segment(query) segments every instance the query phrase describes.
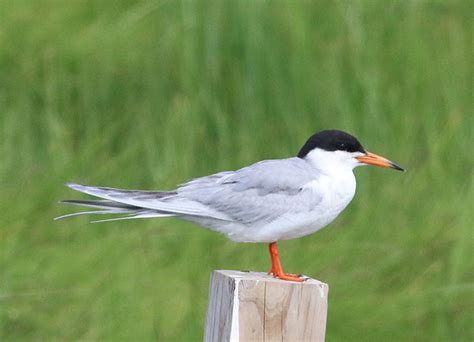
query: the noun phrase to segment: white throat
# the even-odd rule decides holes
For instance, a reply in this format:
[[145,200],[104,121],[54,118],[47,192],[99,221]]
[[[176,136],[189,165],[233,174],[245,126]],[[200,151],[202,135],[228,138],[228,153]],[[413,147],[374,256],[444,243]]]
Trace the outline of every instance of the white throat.
[[351,172],[355,167],[361,164],[354,158],[363,154],[359,152],[333,151],[328,151],[317,148],[315,148],[306,155],[304,159],[308,162],[315,168],[326,174],[337,174]]

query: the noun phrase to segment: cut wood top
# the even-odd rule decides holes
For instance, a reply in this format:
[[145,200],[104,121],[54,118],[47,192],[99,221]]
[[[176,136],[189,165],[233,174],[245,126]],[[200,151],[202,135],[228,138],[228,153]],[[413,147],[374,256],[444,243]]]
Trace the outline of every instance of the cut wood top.
[[209,303],[205,337],[205,341],[324,341],[327,311],[328,285],[315,279],[309,278],[303,282],[293,282],[276,279],[266,273],[219,270],[213,272],[209,294]]
[[242,279],[247,280],[264,281],[268,282],[283,283],[294,284],[319,285],[322,287],[328,287],[327,284],[320,281],[304,275],[302,276],[307,279],[303,282],[298,282],[286,281],[275,278],[267,273],[261,272],[244,271],[228,270],[216,270],[212,272],[220,273],[225,276],[228,277],[240,280]]

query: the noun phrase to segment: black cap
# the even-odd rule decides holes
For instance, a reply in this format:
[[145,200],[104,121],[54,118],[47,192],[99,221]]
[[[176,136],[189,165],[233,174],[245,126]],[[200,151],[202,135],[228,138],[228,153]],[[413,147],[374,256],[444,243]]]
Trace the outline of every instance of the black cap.
[[316,148],[319,148],[326,151],[336,151],[357,152],[366,153],[365,149],[364,149],[360,143],[356,138],[349,134],[338,130],[325,130],[314,134],[309,138],[299,152],[297,156],[300,158],[304,158],[311,151]]

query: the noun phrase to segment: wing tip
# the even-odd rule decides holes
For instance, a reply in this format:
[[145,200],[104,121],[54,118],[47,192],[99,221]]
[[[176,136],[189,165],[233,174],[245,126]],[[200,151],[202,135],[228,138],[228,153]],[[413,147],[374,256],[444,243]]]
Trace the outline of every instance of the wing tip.
[[76,190],[81,189],[79,188],[84,188],[84,185],[78,184],[79,183],[70,182],[66,182],[65,185],[66,186],[69,188]]
[[79,200],[62,200],[58,201],[58,204],[68,204],[79,205],[77,204],[81,205],[79,203],[75,203]]

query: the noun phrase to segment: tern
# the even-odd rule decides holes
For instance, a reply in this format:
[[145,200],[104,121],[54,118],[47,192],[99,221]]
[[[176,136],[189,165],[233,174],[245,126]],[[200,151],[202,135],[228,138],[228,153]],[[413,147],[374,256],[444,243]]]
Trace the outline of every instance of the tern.
[[297,156],[284,159],[264,160],[235,171],[226,171],[190,180],[171,191],[155,191],[127,190],[104,187],[88,186],[71,183],[66,185],[77,191],[100,198],[95,200],[66,200],[61,202],[97,209],[92,211],[80,212],[61,216],[56,219],[86,214],[121,214],[120,217],[92,222],[142,218],[174,217],[192,222],[222,234],[235,242],[268,243],[272,265],[269,273],[276,278],[289,281],[304,281],[304,276],[284,273],[282,267],[277,246],[278,241],[298,238],[314,233],[331,223],[346,207],[354,197],[356,189],[356,180],[352,170],[357,166],[372,165],[404,171],[400,166],[385,158],[367,151],[356,138],[349,134],[338,130],[324,130],[312,135],[301,148]]

